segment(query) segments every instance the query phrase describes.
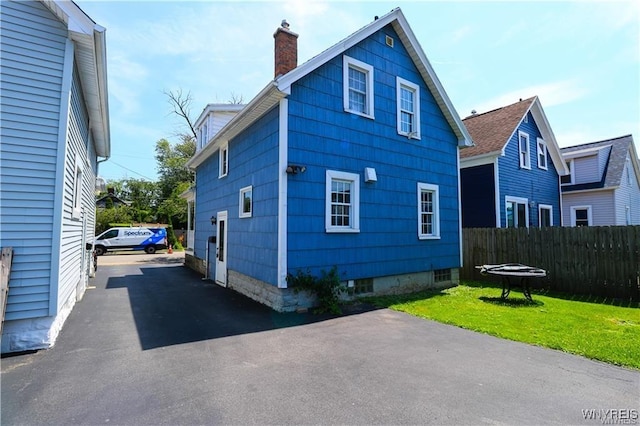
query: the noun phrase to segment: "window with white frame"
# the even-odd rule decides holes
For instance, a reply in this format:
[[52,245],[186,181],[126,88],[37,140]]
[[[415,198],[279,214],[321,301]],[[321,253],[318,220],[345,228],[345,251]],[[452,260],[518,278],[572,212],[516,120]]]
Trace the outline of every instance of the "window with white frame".
[[359,188],[360,178],[358,174],[330,170],[326,170],[326,199],[325,226],[326,232],[359,232]]
[[252,193],[252,186],[248,186],[241,189],[240,188],[239,207],[239,218],[247,218],[252,217],[252,202],[253,198]]
[[522,168],[531,169],[530,160],[530,152],[529,139],[529,135],[523,132],[519,131],[518,134],[518,141],[519,155],[520,167]]
[[438,185],[423,183],[418,183],[418,239],[435,239],[440,238],[439,190]]
[[82,206],[82,193],[83,173],[82,162],[77,154],[75,157],[75,169],[73,187],[73,195],[72,214],[72,218],[77,219],[81,218]]
[[631,225],[631,213],[630,206],[625,206],[625,211],[626,225]]
[[569,173],[568,175],[564,175],[560,177],[561,185],[569,185],[574,183],[574,160],[571,160],[566,162],[567,168],[569,169]]
[[538,168],[546,170],[548,169],[547,160],[547,147],[546,143],[543,139],[539,138],[537,140],[537,152],[538,164]]
[[551,205],[539,204],[538,210],[539,222],[539,227],[548,227],[553,226],[553,208]]
[[397,131],[399,134],[418,139],[420,138],[420,90],[418,85],[398,77],[397,78]]
[[345,55],[343,58],[343,75],[344,107],[345,111],[361,115],[370,118],[374,117],[373,69],[373,67],[365,63]]
[[592,226],[592,210],[591,206],[571,206],[571,226],[577,227],[584,226]]
[[228,171],[229,166],[228,161],[228,144],[225,144],[219,148],[219,178],[221,178],[228,175]]
[[529,217],[528,200],[525,198],[507,196],[505,199],[506,227],[529,227]]

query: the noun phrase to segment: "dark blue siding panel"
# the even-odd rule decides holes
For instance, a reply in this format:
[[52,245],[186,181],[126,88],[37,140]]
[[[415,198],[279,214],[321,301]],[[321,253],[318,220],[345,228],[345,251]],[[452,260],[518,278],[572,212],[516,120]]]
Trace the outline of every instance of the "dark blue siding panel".
[[494,164],[489,164],[473,167],[461,169],[462,220],[463,227],[496,227],[495,193]]
[[[342,279],[351,279],[412,273],[459,266],[459,218],[457,164],[457,140],[454,134],[392,27],[388,26],[347,51],[346,55],[374,66],[375,120],[345,112],[343,108],[342,55],[331,60],[293,85],[289,103],[289,162],[307,166],[307,172],[288,177],[288,272],[309,268],[314,273],[337,266]],[[326,234],[325,229],[325,175],[327,169],[360,174],[360,234]],[[410,140],[396,133],[396,75],[420,85],[421,140]],[[417,182],[439,185],[441,240],[418,240]],[[378,179],[377,183],[365,183],[363,177],[364,167],[375,167]],[[388,34],[396,39],[394,49],[386,46],[384,37]]]
[[[538,227],[538,204],[544,204],[553,205],[553,219],[555,227],[560,225],[560,205],[559,176],[550,157],[547,153],[547,170],[538,168],[537,149],[537,138],[542,136],[531,114],[528,113],[528,123],[521,123],[509,142],[505,150],[505,156],[499,158],[500,209],[501,213],[501,226],[505,228],[505,196],[512,196],[525,198],[535,203],[534,208],[529,208],[529,225]],[[531,170],[519,168],[518,129],[529,135],[531,162]]]
[[[228,249],[227,268],[272,284],[277,284],[278,145],[278,111],[276,107],[235,138],[229,142],[229,171],[226,177],[218,179],[218,153],[214,155],[198,167],[196,174],[196,191],[197,209],[196,214],[195,257],[205,258],[205,251],[208,237],[216,234],[216,228],[211,225],[210,218],[221,211],[228,211]],[[253,217],[239,219],[239,189],[253,185]],[[215,256],[209,255],[210,259],[215,260]]]

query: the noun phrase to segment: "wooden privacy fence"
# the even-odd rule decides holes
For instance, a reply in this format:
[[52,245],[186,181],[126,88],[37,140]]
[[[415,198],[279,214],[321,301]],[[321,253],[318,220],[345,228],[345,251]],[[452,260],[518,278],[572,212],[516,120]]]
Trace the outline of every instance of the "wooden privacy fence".
[[460,278],[472,280],[486,280],[474,266],[483,264],[521,263],[547,270],[548,276],[538,281],[547,289],[575,294],[580,294],[640,301],[640,226],[618,226],[614,227],[559,227],[537,228],[463,228],[463,266]]

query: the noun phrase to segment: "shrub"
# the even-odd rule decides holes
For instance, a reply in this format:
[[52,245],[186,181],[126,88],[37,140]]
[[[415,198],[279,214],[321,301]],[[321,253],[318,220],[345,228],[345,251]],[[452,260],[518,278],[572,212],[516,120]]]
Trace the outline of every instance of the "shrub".
[[329,272],[322,270],[319,278],[313,276],[308,270],[303,272],[298,270],[295,275],[287,274],[287,281],[296,294],[302,291],[307,291],[317,297],[319,306],[313,311],[316,313],[327,313],[338,314],[342,313],[339,302],[339,295],[345,291],[345,287],[340,282],[339,275],[337,271],[337,267],[334,266]]

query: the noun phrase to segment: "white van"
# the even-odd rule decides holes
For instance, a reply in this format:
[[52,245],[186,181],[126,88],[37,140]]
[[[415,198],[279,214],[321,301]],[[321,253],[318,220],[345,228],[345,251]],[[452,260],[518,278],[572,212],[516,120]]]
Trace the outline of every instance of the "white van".
[[153,254],[158,250],[167,248],[167,233],[165,228],[129,227],[114,227],[102,233],[95,238],[94,245],[94,249],[97,256],[102,255],[110,250],[143,250],[149,254]]

